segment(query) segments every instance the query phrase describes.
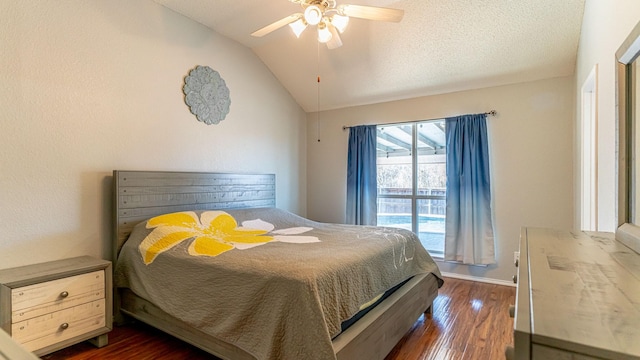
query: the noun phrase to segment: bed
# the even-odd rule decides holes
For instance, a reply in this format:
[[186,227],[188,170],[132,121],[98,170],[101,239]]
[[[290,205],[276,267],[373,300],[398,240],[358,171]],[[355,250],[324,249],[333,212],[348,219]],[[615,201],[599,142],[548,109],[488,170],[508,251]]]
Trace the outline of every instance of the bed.
[[[275,207],[275,175],[178,172],[114,171],[114,271],[116,324],[130,317],[151,325],[223,359],[383,359],[423,313],[430,310],[442,281],[437,266],[412,233],[396,229],[317,223]],[[224,241],[206,241],[221,232],[226,236]]]

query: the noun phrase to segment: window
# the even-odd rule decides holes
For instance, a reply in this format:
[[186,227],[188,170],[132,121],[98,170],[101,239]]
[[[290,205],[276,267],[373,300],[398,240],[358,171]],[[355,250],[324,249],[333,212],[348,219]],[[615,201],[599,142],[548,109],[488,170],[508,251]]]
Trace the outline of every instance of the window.
[[446,183],[445,121],[442,119],[408,124],[386,125],[379,125],[377,129],[377,141],[378,225],[405,228],[416,233],[425,247],[432,255],[441,257],[444,253],[444,246]]

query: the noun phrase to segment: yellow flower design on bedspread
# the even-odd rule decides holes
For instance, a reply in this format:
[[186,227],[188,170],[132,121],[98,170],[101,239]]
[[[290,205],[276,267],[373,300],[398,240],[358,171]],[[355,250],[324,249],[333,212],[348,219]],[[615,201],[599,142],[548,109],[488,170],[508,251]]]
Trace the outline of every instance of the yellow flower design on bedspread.
[[142,241],[139,248],[146,265],[154,261],[157,255],[188,239],[195,238],[189,247],[188,251],[190,255],[216,256],[234,248],[234,243],[264,243],[273,240],[273,236],[264,236],[268,231],[257,229],[247,229],[239,227],[235,219],[226,212],[218,211],[208,211],[201,213],[200,220],[194,212],[184,212],[168,214],[155,217],[148,220],[146,227],[155,229]]
[[[159,254],[172,248],[183,241],[194,238],[188,249],[189,254],[193,256],[216,256],[235,248],[245,249],[265,244],[274,240],[299,243],[320,242],[317,237],[302,236],[290,237],[264,235],[275,229],[273,225],[258,219],[244,222],[242,227],[239,227],[235,219],[228,213],[221,211],[208,211],[202,212],[199,219],[195,212],[189,211],[162,215],[149,219],[146,225],[146,229],[153,229],[139,245],[139,250],[145,264],[151,264]],[[297,234],[311,230],[311,228],[292,228],[273,232],[275,234]]]

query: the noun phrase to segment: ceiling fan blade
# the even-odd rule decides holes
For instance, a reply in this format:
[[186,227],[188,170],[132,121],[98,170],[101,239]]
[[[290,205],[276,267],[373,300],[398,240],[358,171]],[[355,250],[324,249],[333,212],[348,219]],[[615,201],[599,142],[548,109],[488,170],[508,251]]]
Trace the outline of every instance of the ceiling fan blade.
[[400,22],[404,15],[404,10],[400,9],[385,8],[369,6],[342,4],[337,7],[339,13],[346,16],[371,20],[394,22]]
[[304,15],[300,13],[296,13],[288,16],[275,22],[264,27],[250,34],[255,37],[261,37],[266,35],[282,27],[300,19]]
[[327,44],[328,49],[335,49],[342,46],[342,42],[338,32],[336,28],[332,25],[328,23],[328,28],[332,35],[331,40],[328,41]]

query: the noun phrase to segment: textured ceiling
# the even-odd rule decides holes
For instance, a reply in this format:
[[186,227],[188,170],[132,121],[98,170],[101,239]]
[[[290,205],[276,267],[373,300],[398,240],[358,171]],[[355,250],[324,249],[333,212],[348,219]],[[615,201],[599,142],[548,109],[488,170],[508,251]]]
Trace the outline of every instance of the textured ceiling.
[[[158,3],[190,18],[252,49],[306,112],[339,108],[493,86],[571,75],[574,71],[585,0],[338,0],[338,4],[344,3],[405,9],[405,15],[401,23],[389,23],[352,18],[342,38],[343,46],[332,51],[317,42],[315,32],[309,27],[298,40],[287,25],[261,39],[250,36],[255,30],[300,10],[300,6],[285,0],[153,0]],[[318,88],[318,74],[322,79]]]

